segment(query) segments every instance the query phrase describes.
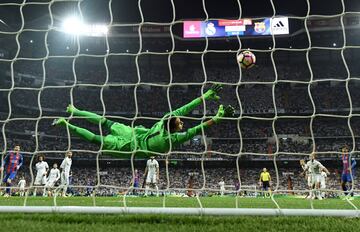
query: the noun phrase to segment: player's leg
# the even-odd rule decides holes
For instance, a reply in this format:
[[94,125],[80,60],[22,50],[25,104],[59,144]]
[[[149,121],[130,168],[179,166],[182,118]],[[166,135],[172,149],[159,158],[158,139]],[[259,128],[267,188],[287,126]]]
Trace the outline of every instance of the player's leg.
[[13,172],[9,174],[6,182],[6,187],[7,185],[6,192],[7,196],[11,196],[11,188],[13,181],[14,180],[16,176],[16,172]]
[[69,178],[68,174],[64,173],[64,180],[63,191],[62,196],[64,197],[68,196],[66,194],[68,189],[69,183]]
[[132,193],[134,194],[132,195],[137,195],[137,190],[139,187],[139,183],[138,182],[134,182],[133,187],[134,187]]
[[37,195],[37,188],[38,187],[34,186],[33,195],[35,198]]
[[66,173],[62,172],[60,178],[61,176],[61,182],[59,187],[60,191],[63,191],[64,188],[66,184],[66,182],[65,177],[66,179],[65,174]]
[[311,195],[310,199],[315,199],[316,197],[316,176],[312,174],[311,177]]
[[44,194],[46,197],[49,196],[47,189],[48,188],[48,184],[47,182],[44,186],[43,193],[44,191]]
[[347,174],[343,173],[341,177],[341,186],[345,196],[347,196],[348,192],[347,186],[346,185],[348,180],[347,179]]
[[[150,180],[151,188],[154,189],[155,189],[157,198],[159,195],[159,191],[157,183],[157,179],[156,174],[152,174],[154,175],[149,175],[151,176]],[[151,195],[153,195],[153,191],[151,191]]]
[[309,192],[308,199],[312,199],[313,197],[313,185],[312,176],[310,175],[308,175],[308,188]]
[[38,172],[35,178],[34,185],[33,195],[34,197],[37,196],[37,190],[39,189],[37,189],[41,184],[42,178],[41,174],[40,176]]
[[353,192],[353,182],[354,178],[350,172],[347,176],[347,182],[349,187],[348,188],[348,195],[350,200],[353,200],[354,193]]
[[100,115],[97,115],[96,113],[80,110],[76,108],[72,105],[69,105],[67,108],[67,112],[70,113],[71,113],[75,116],[78,116],[85,117],[85,119],[94,124],[96,124],[98,125],[99,123],[109,129],[110,129],[114,122]]
[[155,178],[154,184],[156,192],[156,196],[159,197],[159,190],[158,185],[156,180]]
[[7,186],[6,191],[6,192],[5,196],[8,197],[6,196],[11,196],[11,193],[12,181],[9,177],[6,182],[6,188]]
[[325,193],[326,185],[325,180],[322,179],[320,186],[321,192],[321,197],[324,198],[325,198]]
[[266,181],[264,183],[265,197],[270,197],[269,188],[269,183],[270,182]]
[[316,186],[315,184],[316,188],[316,198],[319,198],[317,199],[322,200],[320,188],[320,183],[321,185],[320,181],[321,183],[320,177],[321,179],[320,175],[317,175],[316,178]]
[[[6,186],[7,186],[7,182],[8,174],[6,173],[5,172],[4,177],[2,181],[2,184]],[[1,195],[4,196],[6,195],[6,190],[5,188],[5,193],[3,192],[1,192]]]
[[144,195],[145,197],[148,196],[150,186],[150,182],[146,182],[145,187],[145,194]]
[[97,144],[101,144],[104,138],[103,136],[97,135],[96,135],[88,130],[80,127],[78,127],[67,122],[65,118],[61,118],[54,120],[53,125],[68,126],[68,127],[70,131],[71,132],[84,139],[90,142]]
[[45,197],[47,196],[46,191],[46,187],[45,187],[47,182],[46,179],[45,175],[44,177],[43,175],[42,182],[42,188],[43,186],[42,190],[43,190],[42,196]]

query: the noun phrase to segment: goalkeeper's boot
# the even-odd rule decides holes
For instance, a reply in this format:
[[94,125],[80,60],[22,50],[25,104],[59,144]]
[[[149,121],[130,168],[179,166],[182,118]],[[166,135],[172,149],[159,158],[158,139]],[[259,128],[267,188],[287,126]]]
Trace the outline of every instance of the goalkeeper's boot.
[[76,110],[77,110],[75,106],[71,104],[69,104],[66,109],[66,112],[71,113],[72,113]]
[[62,125],[66,125],[66,119],[64,118],[57,118],[59,119],[54,119],[53,123],[52,121],[52,126]]

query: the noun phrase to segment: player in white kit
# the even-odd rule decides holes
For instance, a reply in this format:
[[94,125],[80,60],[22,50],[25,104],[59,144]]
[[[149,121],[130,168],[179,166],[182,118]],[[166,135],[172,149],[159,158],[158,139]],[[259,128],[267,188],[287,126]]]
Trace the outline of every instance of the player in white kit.
[[149,160],[147,162],[145,171],[144,176],[146,176],[145,196],[147,196],[149,191],[150,185],[154,188],[155,187],[157,194],[155,195],[159,196],[158,186],[157,183],[159,180],[159,165],[157,161],[154,156],[151,156]]
[[65,197],[66,197],[66,192],[69,185],[69,176],[72,163],[72,153],[71,151],[67,151],[65,159],[62,162],[60,166],[61,170],[61,186],[60,186],[63,190],[62,196]]
[[[44,186],[46,183],[46,177],[49,167],[47,162],[43,160],[45,159],[44,155],[40,155],[38,158],[38,162],[36,164],[36,175],[34,183],[34,189],[33,196],[36,196],[37,192],[37,186]],[[43,192],[43,196],[45,196],[45,192]]]
[[52,189],[54,188],[55,184],[60,178],[60,172],[58,168],[57,167],[57,163],[55,163],[54,162],[53,167],[50,171],[49,174],[45,187],[44,192],[46,192],[48,190],[47,194],[50,196],[52,196]]
[[322,200],[322,196],[320,194],[321,175],[321,171],[327,172],[325,173],[329,175],[330,175],[329,171],[318,161],[315,158],[315,153],[313,153],[310,155],[310,159],[306,164],[304,168],[304,171],[310,170],[311,174],[312,185],[314,186],[312,197],[312,199],[319,198],[317,199]]
[[223,179],[220,179],[222,180],[218,183],[220,187],[220,195],[223,196],[224,196],[225,188],[225,183]]
[[22,198],[25,194],[25,191],[26,181],[24,177],[23,175],[18,183],[19,190],[19,194]]

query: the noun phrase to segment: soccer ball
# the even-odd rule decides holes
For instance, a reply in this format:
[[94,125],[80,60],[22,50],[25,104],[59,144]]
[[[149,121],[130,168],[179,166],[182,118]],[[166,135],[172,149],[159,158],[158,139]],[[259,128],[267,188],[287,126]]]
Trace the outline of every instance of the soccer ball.
[[256,62],[256,58],[254,54],[252,52],[248,51],[243,51],[237,56],[237,60],[241,67],[241,68],[245,69],[249,69],[254,66]]

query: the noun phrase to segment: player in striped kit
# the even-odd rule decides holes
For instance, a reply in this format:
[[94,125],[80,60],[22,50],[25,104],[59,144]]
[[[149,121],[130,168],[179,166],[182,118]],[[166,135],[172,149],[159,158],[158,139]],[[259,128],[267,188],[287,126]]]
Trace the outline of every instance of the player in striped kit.
[[[48,163],[45,160],[44,162],[45,157],[44,155],[40,155],[38,158],[38,163],[36,163],[36,172],[37,170],[36,177],[34,183],[34,189],[33,196],[36,196],[37,192],[37,187],[40,186],[45,186],[46,182],[46,176],[49,169]],[[43,194],[44,197],[45,195],[45,188],[41,187],[44,189]]]
[[12,183],[16,176],[18,170],[19,170],[23,163],[23,157],[20,152],[20,147],[21,146],[17,145],[14,147],[14,151],[10,151],[5,157],[0,168],[1,172],[5,172],[4,175],[3,183],[7,186],[6,190],[6,194],[3,196],[7,197],[11,195],[11,189]]
[[329,171],[318,161],[315,158],[315,153],[312,153],[309,158],[311,159],[305,164],[304,171],[305,172],[308,170],[310,170],[311,174],[312,186],[314,186],[314,188],[312,191],[312,199],[319,198],[317,199],[322,200],[322,197],[320,193],[321,175],[321,171],[325,171],[327,173],[326,174],[330,175]]
[[54,163],[53,166],[54,167],[50,170],[49,175],[47,181],[45,185],[44,192],[46,193],[47,189],[48,190],[47,194],[49,195],[47,196],[52,196],[52,189],[54,188],[55,184],[60,178],[60,172],[58,168],[57,163]]
[[151,156],[147,163],[144,176],[146,177],[146,181],[145,194],[144,196],[147,196],[151,184],[153,188],[154,187],[155,187],[157,194],[155,195],[159,196],[158,186],[157,184],[159,180],[159,165],[157,161],[154,156]]
[[72,153],[71,151],[67,151],[65,159],[62,162],[60,166],[61,170],[61,187],[63,190],[62,196],[65,197],[66,197],[66,192],[69,185],[69,179],[70,171],[72,163]]
[[353,191],[350,191],[350,195],[347,186],[351,186],[350,188],[352,188],[352,182],[353,183],[355,171],[356,161],[354,158],[350,158],[350,156],[348,152],[348,148],[346,145],[342,150],[342,160],[343,168],[342,172],[341,181],[342,190],[344,191],[344,195],[350,200],[354,199],[353,198]]

